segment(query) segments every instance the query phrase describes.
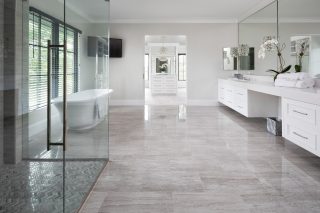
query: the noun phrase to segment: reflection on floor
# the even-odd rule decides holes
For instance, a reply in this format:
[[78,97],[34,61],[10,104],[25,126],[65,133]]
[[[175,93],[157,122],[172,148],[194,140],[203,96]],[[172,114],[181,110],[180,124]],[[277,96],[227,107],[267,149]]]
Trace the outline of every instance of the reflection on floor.
[[[83,131],[68,131],[67,136],[67,146],[66,159],[106,159],[108,156],[108,123],[107,119],[102,122],[92,129],[87,130]],[[52,150],[48,152],[46,142],[46,132],[43,132],[30,138],[30,141],[28,145],[24,146],[24,157],[27,159],[62,159],[63,151],[61,147],[52,147]],[[56,125],[56,129],[60,127],[60,125]],[[60,133],[63,131],[61,129]],[[58,138],[57,136],[54,138]]]
[[132,213],[142,212],[163,213],[174,213],[251,212],[276,212],[280,213],[307,212],[319,212],[320,206],[320,159],[306,151],[280,137],[275,137],[266,132],[265,119],[248,119],[231,110],[221,107],[188,107],[184,119],[179,119],[179,106],[149,106],[149,110],[139,107],[115,107],[111,109],[110,120],[110,144],[111,162],[104,170],[82,212],[117,213],[121,212]]
[[148,105],[178,105],[187,104],[187,101],[186,88],[179,88],[177,94],[178,95],[152,95],[150,90],[151,89],[147,88],[145,90],[145,104]]
[[[62,198],[63,184],[62,180],[63,174],[63,166],[62,161],[24,161],[16,165],[6,165],[0,167],[0,213],[26,213],[33,212],[50,213],[59,213],[63,212],[63,202]],[[107,161],[67,161],[65,166],[66,184],[65,182],[66,208],[66,212],[71,213],[76,211],[80,206],[82,201],[83,201],[106,162]]]

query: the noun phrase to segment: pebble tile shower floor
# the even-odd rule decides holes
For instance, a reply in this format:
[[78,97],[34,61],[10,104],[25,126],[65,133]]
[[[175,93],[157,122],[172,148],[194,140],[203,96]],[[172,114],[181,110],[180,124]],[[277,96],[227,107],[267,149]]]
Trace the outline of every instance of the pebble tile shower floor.
[[[16,165],[6,165],[0,167],[0,213],[29,213],[33,212],[42,213],[59,213],[63,212],[62,193],[63,181],[62,183],[63,171],[63,166],[62,161],[23,161]],[[74,212],[80,207],[81,203],[88,193],[101,170],[105,165],[106,161],[99,160],[91,161],[79,161],[74,160],[70,161],[66,161],[65,173],[66,177],[65,187],[66,203],[66,213],[70,213]]]

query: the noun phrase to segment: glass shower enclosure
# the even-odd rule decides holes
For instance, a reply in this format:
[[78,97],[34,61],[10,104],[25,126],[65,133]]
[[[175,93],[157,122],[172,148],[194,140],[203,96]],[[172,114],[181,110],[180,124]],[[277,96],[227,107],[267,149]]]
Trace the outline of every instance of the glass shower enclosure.
[[[16,53],[13,63],[18,65],[14,74],[15,88],[9,91],[1,93],[0,98],[4,103],[4,108],[9,108],[0,112],[4,118],[14,115],[15,125],[0,125],[2,132],[10,132],[14,130],[11,138],[7,135],[5,139],[12,139],[15,146],[10,148],[11,141],[3,140],[3,151],[0,147],[3,160],[0,164],[0,188],[2,195],[0,199],[0,212],[78,212],[100,173],[108,162],[109,155],[108,144],[109,133],[108,124],[108,115],[109,97],[111,93],[109,86],[109,13],[110,9],[109,1],[103,0],[39,0],[9,1],[0,0],[0,8],[3,1],[4,8],[13,8],[4,12],[4,24],[0,27],[11,27],[7,34],[3,33],[3,38],[10,37],[11,30]],[[15,18],[11,23],[7,23],[10,15]],[[10,63],[10,59],[5,59],[2,64]],[[8,76],[4,75],[3,81],[9,80]],[[10,101],[11,96],[16,101]],[[2,51],[6,52],[5,45]]]

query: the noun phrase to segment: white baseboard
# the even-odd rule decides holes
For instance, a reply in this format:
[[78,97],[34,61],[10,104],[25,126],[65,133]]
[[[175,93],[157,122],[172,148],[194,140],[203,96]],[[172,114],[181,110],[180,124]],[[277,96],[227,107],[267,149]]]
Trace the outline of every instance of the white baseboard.
[[[45,132],[47,128],[47,121],[46,119],[42,119],[37,122],[33,124],[30,124],[29,127],[29,137],[34,136],[42,132]],[[52,124],[56,124],[59,119],[60,119],[58,113],[57,115],[53,115],[51,119],[52,123]]]
[[[143,100],[110,100],[110,105],[113,106],[141,106],[145,105],[145,101]],[[187,103],[187,105],[192,106],[221,106],[217,100],[188,100]]]
[[187,103],[187,105],[192,106],[220,106],[219,102],[216,100],[188,100]]
[[110,100],[110,105],[113,106],[141,106],[145,105],[145,101],[143,100]]

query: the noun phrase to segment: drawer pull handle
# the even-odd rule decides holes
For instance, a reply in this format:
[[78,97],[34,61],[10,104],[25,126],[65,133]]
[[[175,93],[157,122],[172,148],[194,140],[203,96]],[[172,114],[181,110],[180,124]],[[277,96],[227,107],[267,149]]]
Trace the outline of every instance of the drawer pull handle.
[[293,112],[303,115],[307,116],[308,114],[309,113],[298,112],[300,111],[294,110],[293,111]]
[[236,94],[243,96],[245,94],[239,93]]
[[242,109],[243,107],[242,106],[238,106],[238,108]]
[[292,133],[306,140],[308,140],[308,138],[297,133],[298,132],[294,132]]

